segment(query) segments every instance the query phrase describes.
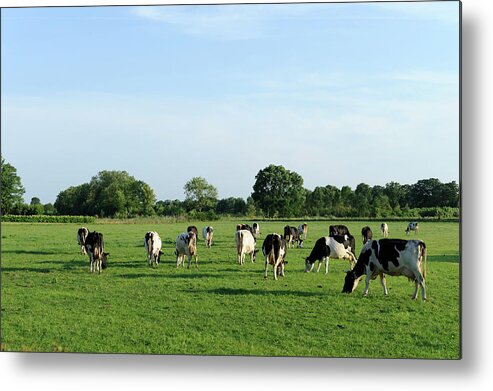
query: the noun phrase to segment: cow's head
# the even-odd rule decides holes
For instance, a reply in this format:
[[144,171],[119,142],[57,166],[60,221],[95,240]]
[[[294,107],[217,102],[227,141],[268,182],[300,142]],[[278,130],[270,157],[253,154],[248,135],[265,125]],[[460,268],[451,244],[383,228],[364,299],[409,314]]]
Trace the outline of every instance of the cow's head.
[[107,267],[107,260],[109,257],[110,253],[103,252],[101,257],[102,263],[102,269],[106,269]]
[[342,291],[344,293],[350,293],[354,291],[358,285],[358,284],[361,279],[361,275],[360,277],[356,277],[356,275],[354,271],[350,270],[351,271],[346,271],[346,275]]
[[193,231],[189,231],[188,234],[188,245],[189,251],[191,255],[195,255],[196,249],[196,236],[194,232]]
[[305,260],[305,268],[304,272],[311,272],[314,266],[315,262],[313,261],[308,257]]

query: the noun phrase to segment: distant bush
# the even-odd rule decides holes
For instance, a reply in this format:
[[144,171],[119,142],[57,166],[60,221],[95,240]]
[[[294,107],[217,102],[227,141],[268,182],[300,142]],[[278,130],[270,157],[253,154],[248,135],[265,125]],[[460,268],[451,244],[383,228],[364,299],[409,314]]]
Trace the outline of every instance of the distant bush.
[[6,215],[1,217],[1,222],[16,222],[39,223],[94,223],[96,220],[96,218],[91,216],[67,216],[45,215]]

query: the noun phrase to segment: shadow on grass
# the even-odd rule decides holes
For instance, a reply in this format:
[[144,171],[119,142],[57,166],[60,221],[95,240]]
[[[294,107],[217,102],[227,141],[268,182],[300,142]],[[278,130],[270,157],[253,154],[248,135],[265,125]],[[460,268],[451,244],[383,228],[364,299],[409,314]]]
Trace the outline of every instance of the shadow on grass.
[[196,274],[198,273],[190,274],[168,274],[162,275],[164,274],[140,273],[134,274],[122,274],[121,277],[125,279],[149,278],[173,279],[180,279],[187,280],[196,279],[219,278],[224,278],[225,276],[221,274],[204,273]]
[[441,262],[458,263],[460,262],[459,255],[431,255],[433,256],[427,255],[427,261],[434,262]]
[[217,289],[203,290],[182,290],[182,292],[195,293],[205,293],[223,295],[241,296],[246,295],[271,296],[295,296],[304,297],[323,296],[327,296],[327,292],[309,292],[286,290],[279,290],[271,291],[259,289],[230,288],[215,288]]
[[40,255],[52,255],[56,254],[58,255],[61,253],[56,251],[52,251],[28,250],[2,250],[1,253],[4,254],[21,254]]
[[2,273],[7,272],[28,272],[41,273],[46,274],[51,272],[55,270],[54,269],[42,268],[28,268],[10,267],[2,267],[1,270]]

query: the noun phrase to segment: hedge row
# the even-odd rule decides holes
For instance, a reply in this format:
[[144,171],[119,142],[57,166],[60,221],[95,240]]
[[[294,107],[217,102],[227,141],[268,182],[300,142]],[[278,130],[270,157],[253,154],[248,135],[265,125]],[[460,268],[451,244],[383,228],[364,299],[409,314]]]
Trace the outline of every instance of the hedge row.
[[67,216],[45,215],[6,215],[1,217],[1,222],[16,222],[39,223],[94,223],[96,220],[96,218],[92,216]]

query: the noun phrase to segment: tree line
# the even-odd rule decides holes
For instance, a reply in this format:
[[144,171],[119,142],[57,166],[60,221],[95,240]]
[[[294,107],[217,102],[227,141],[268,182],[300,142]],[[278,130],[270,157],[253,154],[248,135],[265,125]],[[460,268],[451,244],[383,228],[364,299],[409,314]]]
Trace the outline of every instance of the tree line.
[[311,191],[303,186],[303,178],[296,172],[290,171],[279,165],[271,165],[259,171],[256,176],[251,195],[246,199],[235,197],[219,199],[217,189],[201,177],[193,177],[184,186],[185,200],[157,200],[154,190],[147,184],[134,178],[125,171],[101,171],[87,183],[67,188],[59,193],[54,204],[42,204],[38,197],[33,197],[30,204],[25,204],[22,197],[25,191],[14,167],[2,160],[2,196],[1,200],[2,214],[31,215],[62,215],[91,216],[115,218],[128,218],[142,216],[168,216],[210,220],[223,216],[251,216],[271,218],[310,217],[345,218],[387,218],[391,217],[416,218],[424,217],[445,218],[459,218],[460,189],[456,182],[443,183],[437,178],[424,179],[412,184],[388,183],[384,186],[361,183],[353,190],[350,186],[337,187],[332,185],[318,186]]

